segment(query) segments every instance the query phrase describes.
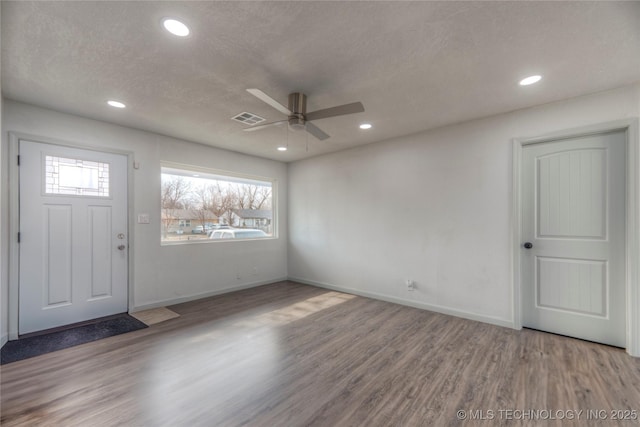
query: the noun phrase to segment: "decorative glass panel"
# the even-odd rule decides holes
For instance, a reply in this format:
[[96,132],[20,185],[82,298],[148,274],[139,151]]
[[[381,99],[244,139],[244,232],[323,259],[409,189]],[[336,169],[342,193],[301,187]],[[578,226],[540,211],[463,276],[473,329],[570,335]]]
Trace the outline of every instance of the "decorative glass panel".
[[45,156],[45,163],[46,172],[45,185],[45,192],[48,194],[55,194],[88,196],[109,197],[109,164],[100,162],[51,156]]

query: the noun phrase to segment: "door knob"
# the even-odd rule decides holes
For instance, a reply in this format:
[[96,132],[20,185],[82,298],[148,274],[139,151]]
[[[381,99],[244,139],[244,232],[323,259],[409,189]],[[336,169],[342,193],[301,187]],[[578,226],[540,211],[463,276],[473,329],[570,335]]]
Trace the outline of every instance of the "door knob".
[[122,251],[123,250],[127,247],[126,246],[122,244],[117,247],[117,248]]
[[531,249],[533,246],[533,244],[529,242],[525,242],[523,246],[524,246],[525,249]]

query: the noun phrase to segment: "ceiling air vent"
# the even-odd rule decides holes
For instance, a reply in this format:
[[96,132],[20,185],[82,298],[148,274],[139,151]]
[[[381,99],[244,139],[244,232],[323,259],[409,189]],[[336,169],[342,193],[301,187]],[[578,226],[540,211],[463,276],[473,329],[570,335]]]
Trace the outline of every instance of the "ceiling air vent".
[[251,113],[247,112],[242,112],[231,119],[245,124],[251,125],[254,125],[262,122],[266,120],[265,119],[261,117]]

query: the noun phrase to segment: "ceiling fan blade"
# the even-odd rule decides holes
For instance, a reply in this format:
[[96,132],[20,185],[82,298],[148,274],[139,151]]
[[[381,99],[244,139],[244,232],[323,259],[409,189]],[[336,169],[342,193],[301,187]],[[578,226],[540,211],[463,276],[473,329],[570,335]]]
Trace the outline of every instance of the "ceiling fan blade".
[[268,104],[274,108],[287,116],[293,113],[286,107],[262,91],[254,88],[250,88],[246,90],[259,99]]
[[355,113],[364,112],[364,105],[360,102],[353,102],[355,103],[346,104],[338,106],[315,111],[306,114],[304,118],[308,121],[315,120],[337,116],[350,114]]
[[306,131],[318,139],[322,141],[328,139],[330,136],[313,124],[309,122],[306,122],[305,125]]
[[288,121],[286,120],[280,120],[282,121],[278,121],[259,125],[255,125],[250,127],[244,128],[243,131],[247,131],[249,132],[263,129],[264,128],[276,125],[280,125],[285,123]]

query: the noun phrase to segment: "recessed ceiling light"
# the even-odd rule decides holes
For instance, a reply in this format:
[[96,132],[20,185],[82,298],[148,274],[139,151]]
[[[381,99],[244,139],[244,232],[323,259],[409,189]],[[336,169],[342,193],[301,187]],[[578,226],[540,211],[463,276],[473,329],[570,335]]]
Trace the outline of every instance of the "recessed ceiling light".
[[167,31],[177,36],[181,37],[185,37],[189,35],[190,31],[188,27],[183,23],[177,20],[168,18],[163,21],[163,25]]
[[107,100],[108,105],[109,105],[116,108],[124,108],[127,106],[123,103],[118,101],[113,100],[109,100],[108,102]]
[[522,86],[530,85],[536,83],[541,80],[542,77],[539,75],[532,75],[521,80],[519,83]]
[[276,149],[279,151],[287,151],[287,147],[283,146],[280,146]]
[[372,125],[368,123],[364,123],[360,125],[360,129],[366,130],[372,128]]

